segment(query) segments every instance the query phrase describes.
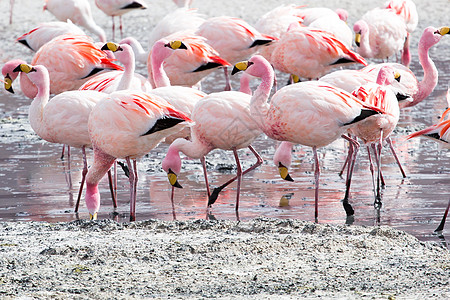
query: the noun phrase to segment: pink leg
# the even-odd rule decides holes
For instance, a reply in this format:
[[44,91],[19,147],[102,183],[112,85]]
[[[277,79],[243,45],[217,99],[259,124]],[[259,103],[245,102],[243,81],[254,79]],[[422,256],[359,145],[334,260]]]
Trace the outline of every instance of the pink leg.
[[11,26],[13,19],[13,12],[14,0],[10,0],[10,16],[9,23]]
[[225,65],[223,68],[225,76],[226,84],[224,90],[225,91],[230,91],[231,89],[231,85],[228,72],[228,69]]
[[410,49],[409,44],[410,46],[410,35],[411,34],[407,33],[407,37],[405,39],[403,50],[402,52],[401,63],[407,67],[409,67],[411,60],[411,56]]
[[235,210],[238,211],[239,204],[240,190],[241,183],[242,179],[242,170],[239,159],[236,149],[233,149],[233,153],[236,161],[237,167],[237,188],[236,203]]
[[[114,168],[113,185],[113,189],[114,199],[117,199],[117,182],[118,178],[117,173],[117,161],[114,161]],[[115,209],[117,206],[116,204]]]
[[65,145],[63,145],[62,149],[62,153],[60,158],[63,159],[64,159],[65,149]]
[[70,148],[71,147],[67,146],[67,154],[68,170],[68,176],[69,188],[71,191],[73,187],[71,177],[71,170],[70,153]]
[[439,225],[435,231],[437,233],[441,233],[443,231],[447,216],[449,211],[450,205],[450,198],[449,201],[443,217]]
[[318,207],[319,189],[320,169],[318,155],[316,146],[313,146],[314,159],[315,163],[315,171],[314,175],[315,177],[315,221],[317,224],[318,220]]
[[372,177],[373,188],[375,199],[376,197],[376,187],[374,173],[374,167],[371,154],[371,147],[367,146],[368,155],[369,161],[369,167]]
[[173,185],[172,187],[171,196],[171,200],[172,210],[173,220],[176,220],[175,206],[174,203],[174,191],[175,187]]
[[387,137],[386,140],[395,159],[399,167],[402,174],[403,178],[406,178],[406,174],[403,169],[400,162],[398,157],[393,146],[392,141],[390,137]]
[[114,16],[112,16],[112,39],[114,42],[115,38],[115,23]]
[[343,201],[343,205],[346,212],[347,216],[351,216],[354,215],[354,211],[350,204],[348,202],[350,191],[351,181],[355,163],[356,163],[357,153],[359,149],[360,145],[358,142],[350,137],[343,135],[342,137],[347,140],[349,141],[349,146],[348,163],[346,183],[346,190],[345,195]]
[[[345,161],[343,166],[342,167],[340,173],[339,171],[339,176],[342,177],[342,175],[351,158],[351,153],[353,153],[353,148],[352,150],[353,143],[350,142],[349,145],[348,153]],[[351,136],[349,133],[348,137],[351,138]]]
[[[381,186],[384,187],[385,185],[384,177],[382,173],[382,170],[381,169],[376,171],[379,172],[379,177],[380,175],[379,179],[381,182]],[[378,162],[379,158],[381,159],[381,150],[379,151],[380,155],[380,156],[378,155],[373,156],[375,157],[375,162],[378,166]],[[374,151],[378,151],[379,150],[374,150]],[[375,147],[375,145],[372,146]]]
[[120,24],[119,27],[120,25],[120,31],[121,39],[123,39],[123,31],[122,20],[122,16],[119,16],[119,20]]
[[[220,186],[215,188],[211,194],[208,201],[208,207],[215,203],[220,192],[227,186],[233,182],[237,179],[237,175]],[[242,175],[244,175],[253,170],[262,164],[263,161],[261,157],[251,145],[248,147],[253,154],[254,154],[257,159],[257,162],[252,166],[243,172]]]
[[84,145],[81,149],[82,149],[83,160],[83,164],[82,177],[78,195],[75,207],[75,213],[77,213],[79,208],[79,205],[83,189],[85,181],[85,178],[88,171],[86,154],[85,147]]
[[206,187],[208,198],[209,198],[211,194],[210,191],[209,183],[207,175],[206,162],[205,157],[200,158],[204,174],[205,181]]

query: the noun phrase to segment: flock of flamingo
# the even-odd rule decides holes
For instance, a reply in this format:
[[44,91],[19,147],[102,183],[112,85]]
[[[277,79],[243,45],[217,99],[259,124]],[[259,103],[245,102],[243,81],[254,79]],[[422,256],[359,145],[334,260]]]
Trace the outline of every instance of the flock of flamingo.
[[[292,181],[289,171],[293,146],[297,144],[312,147],[315,164],[315,221],[318,217],[320,165],[316,149],[326,146],[341,137],[348,141],[348,154],[341,173],[347,168],[346,191],[343,204],[347,217],[354,214],[349,198],[354,166],[361,141],[366,145],[369,155],[374,195],[374,205],[379,208],[381,204],[380,188],[383,184],[381,165],[381,148],[387,143],[405,177],[390,137],[399,120],[400,109],[418,104],[432,92],[438,81],[438,71],[428,53],[431,47],[450,31],[449,27],[427,27],[423,32],[417,48],[424,75],[420,82],[408,67],[411,61],[410,36],[417,26],[418,18],[415,4],[410,0],[392,0],[368,11],[350,28],[346,22],[348,15],[344,9],[317,8],[292,5],[283,5],[270,10],[253,26],[240,18],[224,16],[206,18],[190,7],[191,1],[174,1],[180,7],[163,18],[150,33],[148,52],[135,38],[122,36],[122,22],[120,18],[120,43],[107,42],[105,31],[94,22],[88,0],[45,0],[44,7],[60,21],[43,23],[16,39],[35,53],[31,63],[16,58],[4,64],[2,70],[6,90],[13,92],[13,83],[19,76],[22,93],[32,99],[29,111],[29,122],[37,135],[46,141],[82,149],[84,165],[76,207],[76,212],[86,184],[85,201],[91,219],[96,219],[100,206],[99,182],[108,172],[114,204],[117,179],[110,171],[118,158],[127,161],[123,166],[130,183],[130,219],[134,221],[138,179],[137,160],[163,142],[170,144],[162,165],[172,187],[172,202],[175,187],[181,188],[178,177],[182,171],[181,153],[202,162],[208,199],[207,208],[214,204],[222,189],[237,180],[236,212],[239,206],[240,188],[243,176],[261,165],[263,160],[251,144],[261,133],[281,142],[274,155],[274,163],[283,179]],[[212,149],[232,150],[237,166],[237,175],[211,192],[204,158]],[[148,6],[143,0],[95,0],[96,6],[111,18]],[[448,109],[437,124],[407,136],[411,138],[422,135],[447,143],[450,139],[450,118]],[[217,68],[223,68],[226,82],[225,91],[207,94],[201,90],[201,80]],[[257,162],[246,170],[242,169],[237,149],[249,148]],[[232,68],[231,74],[242,73],[240,91],[233,91],[230,84],[228,67]],[[279,89],[275,71],[290,74],[290,84]],[[147,64],[148,78],[134,72],[136,60]],[[368,65],[366,59],[387,59],[395,56],[400,63],[381,63]],[[93,148],[94,156],[90,168],[86,159],[86,148]],[[436,231],[443,231],[450,203]],[[256,78],[260,83],[254,92],[250,87],[250,81]],[[349,64],[361,64],[361,69],[342,69]],[[86,35],[80,26],[95,36],[98,42]],[[11,23],[14,2],[11,0]],[[113,20],[113,41],[115,29]]]

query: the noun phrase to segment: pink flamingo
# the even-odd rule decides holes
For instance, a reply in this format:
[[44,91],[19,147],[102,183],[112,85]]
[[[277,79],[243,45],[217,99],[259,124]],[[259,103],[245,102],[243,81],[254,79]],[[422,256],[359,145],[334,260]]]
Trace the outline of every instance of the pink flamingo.
[[[249,57],[257,51],[260,46],[270,44],[276,39],[261,33],[252,26],[240,18],[221,16],[208,19],[200,26],[195,33],[206,38],[208,44],[212,46],[218,52],[221,57],[230,63],[234,64]],[[226,66],[225,65],[224,70],[226,82],[225,90],[229,91],[231,88],[230,82]]]
[[187,8],[191,5],[192,1],[193,0],[173,0],[173,1],[178,7],[182,7]]
[[343,135],[344,132],[359,122],[372,115],[382,112],[382,110],[360,101],[349,93],[327,84],[316,81],[303,82],[284,87],[275,93],[270,101],[270,106],[267,102],[273,82],[273,70],[269,63],[261,56],[255,55],[247,62],[243,62],[235,65],[236,69],[245,71],[251,75],[262,78],[262,82],[255,92],[250,105],[250,112],[260,129],[269,137],[278,140],[309,146],[313,148],[315,164],[315,219],[318,220],[318,188],[320,171],[317,153],[317,148],[328,145],[341,136],[351,141],[354,141]]
[[106,43],[106,36],[104,30],[99,26],[95,22],[92,16],[91,8],[89,2],[86,0],[45,0],[44,10],[47,10],[51,13],[60,21],[66,22],[67,20],[71,20],[73,23],[82,27],[97,35],[101,43]]
[[[208,95],[196,103],[191,115],[191,118],[195,124],[191,128],[191,140],[177,139],[171,144],[162,163],[162,167],[168,174],[169,181],[173,187],[182,187],[178,182],[177,177],[181,170],[181,164],[180,151],[189,157],[201,160],[203,168],[208,199],[208,207],[214,204],[220,192],[227,186],[237,179],[237,183],[236,204],[235,208],[237,213],[239,206],[240,188],[243,175],[253,170],[262,164],[262,158],[250,144],[262,133],[250,115],[249,105],[252,98],[251,91],[246,84],[249,77],[244,77],[243,88],[246,92],[225,91]],[[230,150],[233,151],[237,166],[237,176],[216,188],[210,193],[205,161],[205,156],[214,149]],[[242,170],[237,150],[248,147],[257,159],[257,162],[249,168],[243,171]]]
[[184,122],[191,120],[184,114],[174,109],[169,103],[157,96],[138,91],[125,90],[112,93],[98,103],[91,112],[88,125],[90,137],[94,148],[94,161],[87,174],[86,181],[86,191],[85,200],[91,219],[96,219],[100,204],[100,194],[98,190],[98,183],[117,158],[126,159],[129,170],[130,192],[130,220],[134,221],[136,217],[135,208],[138,176],[136,159],[141,157],[153,149],[164,138],[180,130],[185,126]]
[[[95,105],[107,95],[96,91],[69,91],[58,94],[49,101],[50,87],[49,73],[45,67],[40,65],[32,66],[25,64],[18,64],[13,72],[24,72],[29,79],[36,85],[38,92],[31,104],[29,112],[29,120],[32,128],[36,133],[40,137],[48,142],[61,144],[82,149],[84,166],[82,173],[82,179],[75,208],[75,212],[77,212],[80,199],[88,169],[85,149],[91,147],[91,143],[88,131],[88,121],[90,113]],[[113,198],[114,207],[117,207],[114,196]]]
[[120,45],[110,42],[104,45],[100,50],[108,51],[108,50],[113,52],[118,60],[124,65],[124,71],[116,70],[99,74],[85,82],[78,90],[96,90],[101,92],[110,93],[114,91],[127,89],[147,91],[148,93],[152,88],[148,80],[140,74],[135,73],[135,60],[134,53],[130,45],[124,44]]
[[[449,149],[450,147],[450,108],[448,108],[442,115],[439,122],[426,128],[411,134],[405,137],[405,139],[409,139],[420,136],[426,137],[439,143],[439,147],[441,147]],[[436,233],[440,233],[443,231],[444,227],[450,207],[450,199],[445,211],[442,219],[439,225],[435,230]],[[447,92],[447,103],[450,107],[450,89]]]
[[355,41],[357,48],[357,52],[365,58],[370,58],[387,59],[391,56],[398,53],[403,47],[407,35],[406,26],[404,20],[394,12],[390,10],[377,8],[369,11],[360,18],[354,25],[353,29],[355,33]]
[[[103,51],[99,49],[93,44],[92,39],[84,35],[62,35],[55,38],[40,48],[33,58],[31,64],[34,65],[43,65],[48,69],[50,76],[50,93],[57,94],[69,90],[76,90],[92,76],[104,70],[112,69],[121,70],[122,68],[112,62]],[[23,93],[32,100],[38,91],[27,76],[20,76],[20,82]]]
[[270,61],[275,68],[283,72],[310,79],[318,78],[328,72],[333,68],[344,64],[357,63],[367,65],[366,61],[358,54],[350,50],[341,42],[335,38],[333,34],[321,30],[304,27],[297,27],[293,26],[277,42]]
[[65,34],[83,35],[85,34],[79,27],[75,25],[69,20],[66,22],[62,22],[58,21],[52,22],[47,22],[43,23],[16,39],[16,41],[22,44],[30,49],[35,52],[39,50],[42,46],[56,37]]
[[[218,53],[207,43],[205,38],[188,32],[177,32],[166,37],[165,39],[169,41],[183,41],[183,43],[188,49],[184,51],[176,51],[165,60],[163,66],[164,70],[172,85],[178,85],[190,87],[194,86],[200,83],[201,80],[217,68],[230,65],[227,61],[220,57]],[[147,67],[149,78],[153,80],[152,54],[150,53],[147,62]],[[152,86],[155,87],[155,82],[152,81]]]
[[[398,122],[400,113],[397,99],[395,93],[387,87],[395,80],[400,80],[400,74],[396,72],[389,66],[383,66],[379,72],[376,83],[369,83],[358,88],[352,94],[363,102],[379,108],[386,113],[369,117],[357,124],[348,131],[352,134],[358,137],[367,145],[367,149],[369,154],[370,168],[372,175],[375,197],[375,205],[378,209],[381,205],[380,184],[381,156],[382,142],[388,138],[395,128]],[[347,180],[347,187],[344,201],[348,202],[351,180],[352,175],[358,149],[352,149],[350,146],[348,155],[351,161],[349,165]],[[375,186],[373,167],[370,157],[370,152],[369,145],[371,145],[374,152],[375,160],[377,164],[377,185]]]
[[405,40],[402,52],[402,56],[401,60],[403,65],[409,67],[411,60],[411,55],[409,47],[410,43],[410,36],[416,28],[418,23],[418,15],[416,6],[413,1],[409,0],[390,0],[385,3],[383,7],[387,9],[393,10],[396,14],[403,18],[406,24],[407,36]]
[[115,40],[115,26],[114,17],[119,15],[120,26],[119,24],[121,39],[123,35],[122,20],[122,15],[136,9],[146,9],[147,7],[144,1],[140,0],[95,0],[95,5],[107,15],[112,17],[112,39]]

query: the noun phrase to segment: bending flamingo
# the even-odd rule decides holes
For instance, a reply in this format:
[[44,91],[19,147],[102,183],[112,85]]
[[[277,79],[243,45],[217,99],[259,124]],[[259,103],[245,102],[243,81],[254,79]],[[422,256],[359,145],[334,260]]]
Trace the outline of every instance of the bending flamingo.
[[86,181],[87,186],[85,199],[91,219],[96,219],[100,204],[100,194],[98,190],[99,181],[111,167],[117,158],[126,159],[129,171],[130,191],[130,220],[134,221],[136,217],[135,208],[138,176],[136,159],[140,158],[157,146],[159,142],[167,136],[175,133],[185,126],[185,121],[191,121],[188,117],[176,110],[169,104],[158,96],[139,91],[124,90],[112,93],[97,104],[92,111],[88,123],[90,137],[94,148],[94,161],[87,174]]
[[357,52],[365,58],[370,58],[387,59],[391,56],[399,53],[399,52],[403,47],[407,35],[406,26],[404,20],[394,12],[390,10],[377,8],[369,11],[360,18],[354,25],[353,29],[355,33],[355,41],[357,48]]
[[112,39],[115,40],[115,26],[114,17],[119,15],[119,20],[120,24],[119,26],[121,37],[121,39],[123,35],[122,20],[122,15],[131,11],[138,9],[146,9],[147,7],[143,0],[95,0],[95,5],[107,15],[112,17]]
[[96,24],[92,16],[91,8],[89,2],[86,0],[45,0],[44,10],[47,10],[55,16],[59,21],[65,22],[70,19],[73,23],[82,27],[97,35],[101,43],[106,43],[106,35],[104,31],[101,27]]
[[319,165],[317,153],[317,148],[327,145],[342,136],[344,132],[359,122],[372,115],[384,112],[380,109],[361,102],[351,94],[327,84],[316,81],[303,82],[287,86],[276,92],[271,99],[270,106],[267,102],[273,81],[273,70],[269,63],[261,56],[255,55],[247,62],[243,62],[235,65],[236,69],[245,71],[253,76],[262,77],[262,82],[255,92],[250,105],[251,114],[261,130],[269,137],[278,140],[309,146],[313,148],[315,164],[315,219],[318,219],[318,203]]
[[[37,135],[48,142],[61,144],[82,149],[84,166],[82,173],[82,179],[75,208],[75,212],[77,212],[86,175],[88,169],[85,148],[91,148],[91,143],[88,131],[88,122],[89,116],[93,108],[106,94],[95,91],[69,91],[58,94],[49,101],[50,87],[49,73],[45,67],[40,65],[32,66],[25,64],[18,64],[13,72],[22,72],[36,85],[38,92],[31,104],[29,111],[29,117],[30,125]],[[114,207],[117,207],[114,196],[113,198]]]

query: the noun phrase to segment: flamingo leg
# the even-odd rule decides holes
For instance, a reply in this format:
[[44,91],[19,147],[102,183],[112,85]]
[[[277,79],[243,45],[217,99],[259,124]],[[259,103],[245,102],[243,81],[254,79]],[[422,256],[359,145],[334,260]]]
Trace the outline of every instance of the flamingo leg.
[[[351,158],[351,154],[353,143],[349,143],[349,147],[347,156],[343,166],[342,167],[340,172],[339,173],[339,177],[342,177],[342,175],[345,169]],[[348,137],[351,138],[351,136],[349,133]]]
[[173,185],[172,187],[171,196],[171,200],[172,210],[173,220],[176,220],[175,206],[174,203],[174,191],[175,187]]
[[64,159],[65,149],[65,144],[64,146],[63,144],[62,151],[60,159]]
[[236,204],[235,209],[237,213],[239,206],[239,204],[240,190],[242,178],[242,170],[238,155],[236,149],[233,149],[233,153],[236,161],[237,167],[237,191],[236,200]]
[[137,172],[133,167],[133,163],[135,167],[136,166],[136,162],[134,159],[132,164],[131,160],[128,156],[126,159],[127,163],[127,165],[130,171],[129,175],[130,189],[130,221],[135,221],[136,217],[135,212],[136,196],[137,176]]
[[224,91],[231,91],[231,85],[228,72],[228,68],[225,66],[223,67],[225,78],[226,83],[225,86]]
[[395,159],[399,167],[402,174],[403,178],[406,178],[406,174],[402,167],[399,159],[397,155],[394,147],[393,146],[392,141],[390,137],[387,137],[386,140]]
[[13,12],[14,0],[10,0],[10,14],[9,23],[11,26],[13,19]]
[[109,169],[108,172],[108,179],[110,191],[113,204],[113,208],[116,209],[117,207],[117,199],[116,194],[114,190],[113,177],[112,179],[111,169]]
[[368,145],[367,147],[369,162],[369,167],[372,177],[372,182],[373,186],[374,196],[376,199],[376,186],[374,176],[374,167],[371,154],[371,149]]
[[314,174],[315,180],[315,221],[317,224],[318,220],[318,207],[319,189],[320,169],[318,155],[316,146],[313,146],[314,159],[315,165],[315,170]]
[[[384,188],[385,186],[385,182],[383,174],[381,169],[378,171],[377,169],[377,173],[379,172],[380,175],[379,179],[381,183],[381,187]],[[381,159],[381,150],[378,152],[380,152],[380,156],[378,155],[373,156],[375,157],[375,161],[378,167],[378,162],[379,156]],[[373,146],[373,147],[377,148],[378,146],[375,147],[375,143]],[[376,154],[378,150],[374,150],[375,152]]]
[[209,198],[211,194],[210,191],[209,183],[207,175],[206,162],[205,157],[200,158],[204,174],[205,181],[206,187],[208,198]]
[[[220,186],[215,188],[214,189],[209,198],[208,203],[208,207],[215,203],[217,199],[220,192],[227,186],[233,182],[237,179],[237,175]],[[243,171],[242,175],[244,175],[253,170],[262,164],[263,161],[261,157],[254,148],[251,145],[247,147],[251,150],[250,151],[256,156],[257,162],[252,166],[244,171]]]
[[119,16],[119,17],[120,26],[119,24],[120,32],[121,39],[123,39],[123,29],[122,20],[122,16]]
[[114,42],[115,38],[115,23],[114,16],[112,16],[112,39]]
[[67,153],[68,169],[68,176],[69,190],[72,190],[73,186],[71,176],[71,170],[70,153],[70,148],[71,147],[67,146]]
[[[117,199],[117,184],[118,180],[117,169],[117,162],[115,159],[114,164],[114,174],[113,181],[114,199]],[[117,207],[117,206],[118,205],[114,206]]]
[[82,146],[83,162],[83,166],[81,183],[80,186],[76,203],[74,211],[77,213],[79,208],[80,201],[84,185],[87,172],[88,172],[87,161],[86,155],[85,146]]
[[345,195],[343,201],[344,210],[346,211],[347,216],[351,216],[354,215],[354,211],[352,207],[349,203],[348,200],[350,192],[351,181],[355,163],[356,163],[357,152],[358,152],[360,145],[357,141],[348,136],[348,137],[344,135],[342,137],[347,140],[349,141],[349,146],[348,163],[346,183],[346,190]]
[[441,233],[443,231],[447,216],[449,211],[450,205],[450,198],[449,201],[443,217],[439,225],[434,232],[437,233]]

